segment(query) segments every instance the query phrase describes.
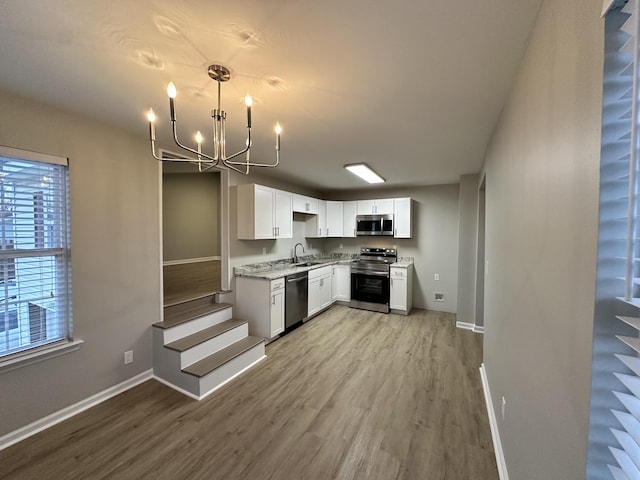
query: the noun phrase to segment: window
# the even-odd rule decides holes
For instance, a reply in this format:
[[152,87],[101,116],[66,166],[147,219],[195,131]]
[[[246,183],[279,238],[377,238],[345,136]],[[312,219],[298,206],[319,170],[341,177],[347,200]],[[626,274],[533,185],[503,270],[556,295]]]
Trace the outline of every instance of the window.
[[67,159],[0,146],[0,362],[9,360],[70,341],[72,336],[70,300],[71,296],[69,242],[68,197],[68,170]]

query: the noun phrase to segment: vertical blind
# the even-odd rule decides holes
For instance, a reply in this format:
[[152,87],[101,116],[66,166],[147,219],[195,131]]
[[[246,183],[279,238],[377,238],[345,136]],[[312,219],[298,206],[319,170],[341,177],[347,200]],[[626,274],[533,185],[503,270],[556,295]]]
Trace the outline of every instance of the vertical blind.
[[42,155],[2,148],[0,152],[0,360],[70,339],[71,333],[70,309],[68,191],[68,167],[58,159],[52,163]]

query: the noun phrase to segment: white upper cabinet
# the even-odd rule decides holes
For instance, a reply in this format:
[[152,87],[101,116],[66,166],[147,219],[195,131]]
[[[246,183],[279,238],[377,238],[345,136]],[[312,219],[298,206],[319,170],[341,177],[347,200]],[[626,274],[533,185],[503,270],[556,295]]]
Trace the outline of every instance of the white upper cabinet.
[[394,214],[394,198],[388,199],[359,200],[357,200],[357,214]]
[[317,214],[308,216],[305,222],[305,237],[310,238],[322,238],[326,237],[326,228],[327,216],[326,201],[322,200],[317,200]]
[[326,201],[326,237],[343,237],[343,202],[339,201]]
[[412,238],[411,205],[411,198],[408,197],[404,198],[395,198],[394,215],[394,238]]
[[356,237],[356,201],[342,201],[343,209],[343,237]]
[[293,194],[293,211],[296,212],[312,214],[318,214],[319,203],[318,199],[297,194]]
[[292,198],[290,193],[255,184],[237,185],[237,198],[238,222],[237,227],[238,239],[259,239],[292,238]]
[[280,190],[275,190],[274,220],[275,236],[274,238],[293,238],[293,226],[292,203],[292,193]]

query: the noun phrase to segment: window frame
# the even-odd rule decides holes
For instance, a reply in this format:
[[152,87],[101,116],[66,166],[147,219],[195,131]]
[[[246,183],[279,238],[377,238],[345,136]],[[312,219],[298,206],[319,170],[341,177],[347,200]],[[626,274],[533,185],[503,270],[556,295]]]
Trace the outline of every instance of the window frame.
[[[28,365],[78,349],[83,342],[74,339],[72,313],[71,264],[70,234],[69,169],[69,163],[67,158],[54,155],[36,152],[0,145],[0,157],[14,159],[18,161],[63,166],[62,178],[57,186],[59,195],[57,199],[60,203],[56,210],[56,230],[61,238],[60,245],[41,248],[45,245],[33,245],[37,248],[23,250],[19,253],[12,250],[15,257],[14,268],[18,268],[19,258],[39,257],[45,260],[50,256],[56,272],[53,280],[56,291],[56,313],[59,317],[56,324],[60,329],[60,333],[54,338],[32,345],[26,345],[22,348],[4,353],[0,355],[0,373],[23,366]],[[38,223],[37,211],[34,206],[34,242],[42,242],[44,235],[44,230],[39,232],[38,227],[43,227],[43,222]]]

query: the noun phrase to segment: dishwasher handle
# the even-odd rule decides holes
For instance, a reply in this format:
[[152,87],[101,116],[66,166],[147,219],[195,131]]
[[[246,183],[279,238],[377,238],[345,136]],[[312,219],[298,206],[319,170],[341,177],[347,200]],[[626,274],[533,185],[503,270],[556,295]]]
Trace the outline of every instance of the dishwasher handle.
[[291,278],[287,278],[287,282],[289,283],[294,282],[304,281],[307,280],[308,277],[306,276],[301,276],[303,277]]

